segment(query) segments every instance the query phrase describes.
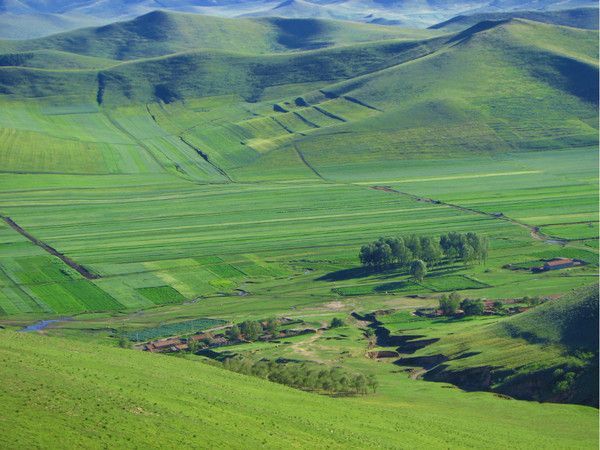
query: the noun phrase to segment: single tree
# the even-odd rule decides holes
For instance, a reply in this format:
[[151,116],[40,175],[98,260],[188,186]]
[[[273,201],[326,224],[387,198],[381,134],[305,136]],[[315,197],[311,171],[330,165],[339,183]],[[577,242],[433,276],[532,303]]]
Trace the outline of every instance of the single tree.
[[460,298],[456,295],[452,295],[453,293],[449,296],[443,294],[439,299],[439,307],[444,315],[455,315],[460,305]]
[[413,234],[409,236],[405,239],[405,243],[406,247],[410,250],[414,258],[419,259],[421,258],[421,247],[420,240],[418,236]]
[[427,267],[425,263],[421,260],[415,260],[411,263],[410,268],[410,274],[414,279],[418,281],[422,281],[426,275],[427,273]]
[[279,321],[277,319],[273,318],[269,318],[266,322],[266,324],[265,329],[268,333],[273,334],[276,332],[279,325]]
[[244,321],[240,326],[240,330],[245,339],[249,341],[254,341],[258,339],[262,332],[262,327],[259,322],[251,321]]
[[443,253],[438,243],[432,239],[427,237],[422,237],[420,241],[422,256],[423,260],[429,265],[427,266],[432,266],[439,262],[442,259]]
[[374,249],[372,244],[368,244],[370,245],[363,245],[360,250],[359,255],[359,259],[361,263],[365,266],[372,266],[373,264],[373,255]]
[[369,374],[366,378],[367,378],[367,384],[371,389],[373,393],[375,393],[377,389],[379,384],[377,379],[373,374]]
[[200,346],[198,340],[189,339],[187,343],[189,352],[193,354],[194,354],[199,351]]
[[231,341],[237,341],[241,339],[241,333],[240,328],[236,325],[234,325],[226,331],[226,334],[227,338]]

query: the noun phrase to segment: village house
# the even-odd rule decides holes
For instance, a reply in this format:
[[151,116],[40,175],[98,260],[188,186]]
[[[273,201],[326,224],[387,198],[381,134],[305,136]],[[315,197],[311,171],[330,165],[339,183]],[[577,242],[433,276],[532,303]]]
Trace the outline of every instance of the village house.
[[544,265],[531,268],[531,271],[535,273],[568,268],[578,266],[583,264],[584,262],[576,259],[568,258],[562,258],[554,258],[544,263]]

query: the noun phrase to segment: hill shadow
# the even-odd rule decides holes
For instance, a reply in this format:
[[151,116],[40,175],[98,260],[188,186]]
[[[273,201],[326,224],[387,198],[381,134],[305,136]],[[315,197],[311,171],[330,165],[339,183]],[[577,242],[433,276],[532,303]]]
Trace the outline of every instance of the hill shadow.
[[[383,270],[378,270],[361,266],[347,269],[344,269],[327,273],[316,279],[318,281],[328,281],[332,282],[337,281],[342,281],[359,278],[365,278],[371,276],[377,276],[378,279],[384,280],[408,274],[406,268],[393,267]],[[450,265],[438,266],[431,268],[428,277],[440,277],[458,272],[464,268],[462,265],[452,264]]]
[[278,28],[279,34],[276,41],[281,45],[289,49],[316,49],[329,46],[333,43],[325,41],[312,41],[322,34],[326,29],[322,21],[314,19],[296,19],[272,18],[268,20]]
[[371,269],[363,267],[353,267],[355,268],[346,269],[330,272],[316,279],[318,281],[331,281],[329,282],[347,280],[357,278],[362,278],[373,275],[377,273]]

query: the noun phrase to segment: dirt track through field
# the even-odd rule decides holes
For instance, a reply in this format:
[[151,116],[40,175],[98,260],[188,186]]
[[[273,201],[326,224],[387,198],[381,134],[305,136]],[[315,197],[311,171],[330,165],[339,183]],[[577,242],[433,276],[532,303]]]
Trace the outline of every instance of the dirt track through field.
[[371,189],[378,190],[390,193],[409,197],[417,201],[446,206],[455,209],[465,212],[477,214],[508,222],[529,230],[532,238],[554,244],[563,245],[568,241],[563,239],[547,235],[541,232],[537,226],[530,225],[500,214],[496,214],[441,201],[419,196],[409,193],[399,191],[388,186],[383,186],[377,185],[375,186],[370,186]]
[[11,219],[10,217],[0,215],[0,218],[13,229],[33,243],[52,255],[62,260],[67,265],[75,270],[85,278],[90,280],[102,278],[101,276],[92,272],[83,266],[77,263],[67,256],[63,254],[44,242],[36,238]]

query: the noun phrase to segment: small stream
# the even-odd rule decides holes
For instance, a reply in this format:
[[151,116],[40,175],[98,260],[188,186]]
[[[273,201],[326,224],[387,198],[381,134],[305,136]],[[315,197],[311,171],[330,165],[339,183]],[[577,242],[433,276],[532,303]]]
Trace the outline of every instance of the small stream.
[[64,319],[44,320],[40,321],[25,327],[17,331],[22,332],[30,332],[39,331],[43,330],[53,323],[64,322],[70,320],[67,318],[62,318]]

